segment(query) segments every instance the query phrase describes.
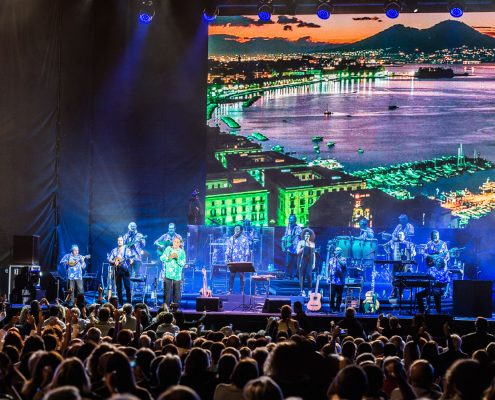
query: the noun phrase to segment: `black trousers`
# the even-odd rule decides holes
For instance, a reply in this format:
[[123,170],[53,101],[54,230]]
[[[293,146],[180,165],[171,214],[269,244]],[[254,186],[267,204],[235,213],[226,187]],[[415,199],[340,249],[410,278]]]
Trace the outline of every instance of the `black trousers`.
[[308,290],[311,291],[312,285],[312,268],[313,264],[312,259],[311,257],[302,257],[300,261],[299,272],[299,280],[301,293],[303,291],[305,287],[305,282],[307,278],[308,284]]
[[130,271],[121,268],[117,268],[115,279],[116,281],[117,292],[119,304],[123,304],[123,298],[122,283],[124,287],[126,294],[127,302],[130,303],[132,302],[131,292],[130,277]]
[[293,278],[291,277],[297,276],[297,264],[298,258],[297,254],[286,252],[286,273],[289,277]]
[[342,302],[342,297],[343,293],[344,285],[340,285],[332,284],[330,286],[330,309],[340,311],[340,307]]
[[[245,279],[244,273],[243,272],[239,272],[240,282],[241,294],[244,293]],[[234,283],[236,272],[232,273],[231,271],[229,281],[229,292],[232,292],[233,290]]]
[[182,290],[182,280],[174,280],[166,278],[164,280],[164,302],[169,306],[173,297],[173,302],[179,305],[181,300]]
[[435,307],[438,314],[442,313],[441,312],[441,299],[444,293],[447,284],[438,284],[429,289],[425,289],[421,291],[416,294],[416,298],[418,306],[418,311],[423,314],[425,310],[424,299],[430,296],[434,298]]

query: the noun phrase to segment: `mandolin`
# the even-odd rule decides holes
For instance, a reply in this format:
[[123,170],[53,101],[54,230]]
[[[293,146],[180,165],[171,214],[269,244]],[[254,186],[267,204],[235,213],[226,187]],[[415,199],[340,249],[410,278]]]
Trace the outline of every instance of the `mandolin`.
[[203,278],[203,286],[200,291],[200,295],[203,297],[212,297],[212,291],[208,288],[207,283],[206,269],[203,266],[202,270]]
[[[68,266],[70,267],[74,267],[79,261],[79,259],[78,258],[70,257],[68,262]],[[82,256],[82,258],[83,260],[92,258],[91,257],[91,255],[87,254],[89,255]]]
[[315,290],[315,292],[309,294],[309,300],[307,304],[307,310],[312,312],[316,312],[320,310],[322,306],[321,299],[321,293],[319,293],[319,284],[321,276],[319,275],[318,274]]

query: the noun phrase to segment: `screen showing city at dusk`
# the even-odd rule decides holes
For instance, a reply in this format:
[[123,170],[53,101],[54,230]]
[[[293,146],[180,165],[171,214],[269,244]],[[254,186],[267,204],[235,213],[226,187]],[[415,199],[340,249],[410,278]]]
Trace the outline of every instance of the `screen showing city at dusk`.
[[267,24],[254,16],[220,17],[209,26],[208,102],[206,109],[209,141],[205,215],[207,224],[232,225],[248,218],[256,226],[283,226],[292,212],[301,225],[355,227],[366,216],[371,226],[388,228],[396,223],[398,215],[406,213],[415,224],[427,228],[466,228],[475,221],[485,221],[495,208],[495,13],[466,14],[459,20],[449,19],[447,14],[403,14],[395,21],[380,15],[334,15],[325,22],[314,16],[274,16]]

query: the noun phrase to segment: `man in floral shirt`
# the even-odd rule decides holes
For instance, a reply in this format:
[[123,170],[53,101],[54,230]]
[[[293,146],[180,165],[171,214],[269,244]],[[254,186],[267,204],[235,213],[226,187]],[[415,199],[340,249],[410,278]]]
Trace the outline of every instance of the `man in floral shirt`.
[[182,270],[186,263],[186,256],[184,251],[181,246],[181,240],[178,238],[174,238],[171,246],[167,247],[160,259],[163,263],[164,273],[164,301],[167,305],[171,304],[172,293],[173,295],[173,303],[180,304],[182,289]]
[[[250,258],[249,240],[243,233],[243,226],[239,224],[234,227],[234,235],[229,238],[227,242],[226,257],[227,263],[236,262],[248,262]],[[233,293],[233,288],[236,272],[231,272],[229,282],[229,293]],[[241,293],[244,293],[244,273],[239,273],[240,279]]]
[[67,278],[69,282],[69,287],[72,291],[71,300],[73,303],[75,294],[75,287],[77,287],[78,293],[84,293],[83,281],[82,274],[82,270],[86,268],[85,257],[79,254],[79,249],[77,244],[73,244],[71,247],[71,252],[63,256],[60,262],[67,270]]

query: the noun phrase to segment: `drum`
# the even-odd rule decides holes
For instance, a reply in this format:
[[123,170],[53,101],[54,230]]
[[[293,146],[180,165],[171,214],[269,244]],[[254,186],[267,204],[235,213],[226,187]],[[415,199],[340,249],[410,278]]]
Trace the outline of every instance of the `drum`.
[[342,256],[348,258],[346,257],[351,257],[351,237],[349,236],[338,236],[334,239],[335,245],[335,247],[340,247],[342,250]]
[[378,243],[377,239],[354,239],[352,242],[352,258],[357,259],[376,259],[376,252],[378,248]]

